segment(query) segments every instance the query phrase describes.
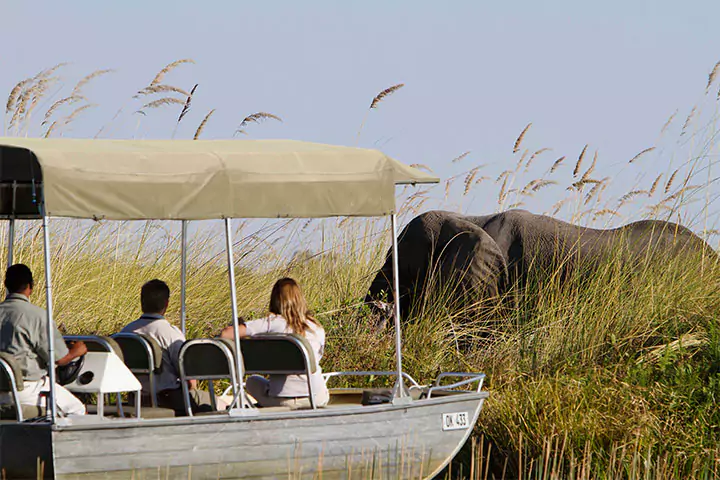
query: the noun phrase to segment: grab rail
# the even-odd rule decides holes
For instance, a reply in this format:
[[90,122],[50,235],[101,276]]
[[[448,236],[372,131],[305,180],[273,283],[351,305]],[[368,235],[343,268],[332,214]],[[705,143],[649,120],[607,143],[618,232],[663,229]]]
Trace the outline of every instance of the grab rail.
[[[482,373],[460,372],[445,372],[438,375],[433,386],[427,390],[427,399],[431,398],[433,392],[438,391],[448,391],[456,389],[456,388],[478,382],[476,390],[477,394],[481,391],[486,375]],[[446,385],[440,385],[440,381],[444,378],[448,378],[450,377],[471,377],[460,381]]]

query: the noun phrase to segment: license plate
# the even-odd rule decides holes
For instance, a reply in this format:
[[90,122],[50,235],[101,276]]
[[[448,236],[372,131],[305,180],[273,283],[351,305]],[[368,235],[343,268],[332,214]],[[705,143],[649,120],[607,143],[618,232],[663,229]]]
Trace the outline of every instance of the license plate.
[[469,426],[469,419],[468,412],[457,412],[453,413],[442,413],[442,431],[451,430],[467,429]]

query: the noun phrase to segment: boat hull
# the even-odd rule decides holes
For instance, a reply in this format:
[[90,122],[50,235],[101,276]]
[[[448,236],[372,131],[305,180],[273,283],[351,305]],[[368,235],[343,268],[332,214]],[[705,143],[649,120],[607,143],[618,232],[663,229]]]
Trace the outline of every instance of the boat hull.
[[[154,479],[160,473],[163,478],[301,478],[314,476],[321,472],[322,478],[422,478],[434,475],[452,459],[472,431],[487,393],[462,394],[417,401],[407,405],[383,405],[359,407],[335,407],[311,411],[279,412],[260,412],[257,416],[241,417],[215,416],[158,420],[127,421],[109,420],[92,424],[56,426],[50,431],[52,440],[52,460],[46,462],[44,475],[59,478],[143,478],[151,474]],[[444,414],[467,413],[469,422],[465,428],[443,429]],[[39,432],[50,428],[27,426]],[[0,449],[5,450],[5,434]]]

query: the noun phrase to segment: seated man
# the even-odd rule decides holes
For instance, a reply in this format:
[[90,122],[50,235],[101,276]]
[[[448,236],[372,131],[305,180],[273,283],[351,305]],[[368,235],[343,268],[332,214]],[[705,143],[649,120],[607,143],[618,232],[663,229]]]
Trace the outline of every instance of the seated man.
[[[175,410],[176,415],[185,415],[186,411],[179,376],[179,352],[186,339],[182,332],[166,320],[164,316],[169,304],[170,290],[165,282],[155,279],[144,284],[141,289],[141,307],[143,313],[140,318],[127,325],[121,332],[145,334],[156,340],[162,349],[162,371],[155,383],[158,394],[158,406]],[[212,411],[210,395],[207,391],[197,389],[197,383],[194,379],[189,382],[191,407],[193,412]],[[149,384],[142,378],[143,391],[150,393]],[[217,403],[219,409],[224,409],[225,405],[219,399]]]
[[[25,264],[16,264],[9,267],[6,272],[5,283],[8,293],[6,300],[0,304],[0,351],[13,355],[21,367],[24,383],[23,390],[18,391],[21,405],[36,406],[45,406],[44,394],[49,391],[48,368],[53,368],[55,364],[62,366],[85,354],[87,349],[83,342],[74,342],[68,349],[60,332],[55,327],[54,336],[54,361],[50,361],[48,349],[47,324],[48,320],[46,311],[30,303],[29,298],[32,293],[34,284],[31,270]],[[57,411],[62,415],[81,415],[87,413],[84,404],[60,384],[55,385]]]

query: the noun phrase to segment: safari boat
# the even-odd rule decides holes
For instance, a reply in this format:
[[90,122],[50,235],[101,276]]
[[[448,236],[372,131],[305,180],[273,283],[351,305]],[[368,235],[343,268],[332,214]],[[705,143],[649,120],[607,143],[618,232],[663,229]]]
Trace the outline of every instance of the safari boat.
[[[94,393],[98,404],[87,407],[95,413],[79,417],[59,417],[54,396],[59,374],[49,369],[50,391],[44,411],[29,412],[15,401],[9,419],[0,420],[0,469],[3,478],[144,478],[149,474],[172,478],[390,477],[397,478],[431,477],[448,464],[470,435],[488,393],[482,390],[484,374],[461,372],[441,373],[431,385],[421,386],[403,370],[399,305],[395,304],[396,368],[393,372],[333,372],[323,375],[327,383],[346,375],[392,377],[395,386],[387,391],[330,388],[331,399],[327,407],[302,410],[255,407],[244,392],[243,379],[247,373],[311,373],[314,362],[302,338],[287,335],[235,340],[229,344],[217,339],[189,339],[181,353],[181,380],[195,378],[211,382],[226,377],[231,383],[234,404],[226,411],[176,417],[158,408],[140,406],[138,394],[134,405],[104,405],[107,393],[140,392],[137,377],[146,373],[152,381],[159,355],[155,345],[141,338],[83,336],[89,351],[71,374],[66,387],[75,392]],[[228,319],[238,329],[231,219],[236,218],[311,218],[341,216],[390,216],[394,256],[394,292],[398,299],[397,226],[395,211],[395,185],[438,182],[435,178],[392,159],[378,151],[291,141],[144,141],[0,138],[0,217],[8,220],[8,264],[12,263],[16,221],[42,220],[48,329],[54,327],[50,235],[51,217],[125,221],[154,219],[176,221],[182,224],[181,321],[185,330],[186,241],[188,221],[218,219],[224,221],[231,303]],[[0,354],[0,390],[15,399],[23,377],[7,354]],[[53,335],[48,334],[50,359],[54,353]]]

